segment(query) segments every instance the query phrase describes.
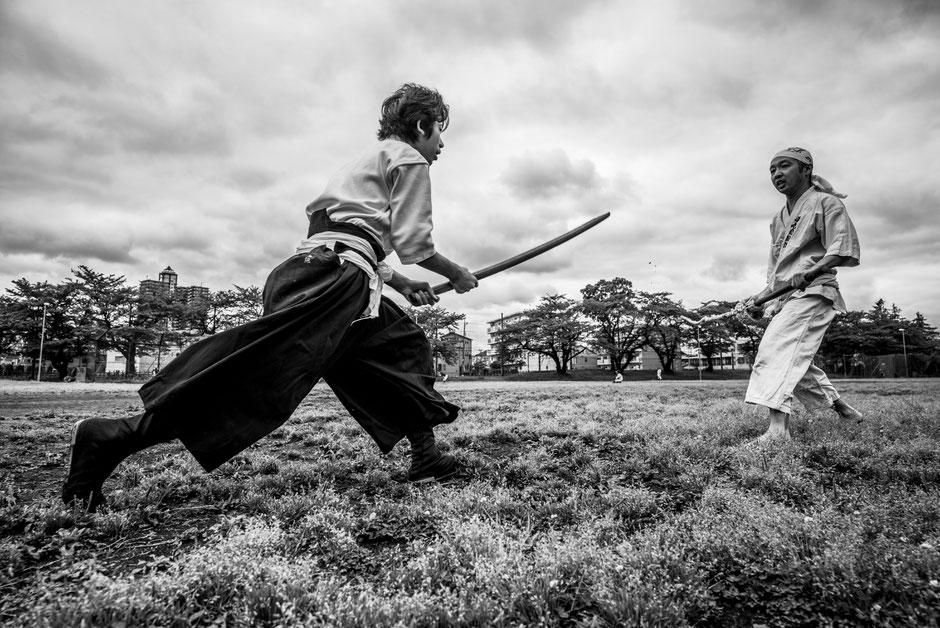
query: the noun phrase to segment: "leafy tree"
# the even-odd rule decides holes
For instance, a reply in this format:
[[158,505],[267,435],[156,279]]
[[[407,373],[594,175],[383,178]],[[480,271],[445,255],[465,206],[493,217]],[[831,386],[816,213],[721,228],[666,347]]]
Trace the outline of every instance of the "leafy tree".
[[[751,362],[755,359],[760,342],[769,322],[766,318],[753,319],[746,313],[739,316],[731,316],[726,319],[726,325],[732,338],[738,339],[740,352],[749,358]],[[733,302],[721,302],[723,307],[734,308]]]
[[916,311],[914,320],[906,322],[906,331],[905,338],[910,352],[915,353],[932,354],[940,351],[940,334],[935,327],[931,326],[926,320],[922,313]]
[[[731,334],[727,318],[705,322],[696,326],[695,335],[696,343],[702,355],[707,361],[706,371],[714,372],[714,357],[722,353],[730,351],[733,346]],[[693,311],[693,318],[700,318],[725,312],[734,307],[734,303],[713,301]]]
[[[77,269],[72,270],[73,278],[68,281],[76,287],[79,326],[78,333],[86,339],[94,349],[96,365],[102,363],[102,354],[108,350],[118,350],[121,343],[117,333],[127,322],[128,303],[135,297],[135,290],[125,285],[125,277],[100,273],[84,265],[80,265]],[[134,360],[132,356],[127,362],[133,364]]]
[[[38,361],[41,348],[43,362],[50,361],[61,379],[67,375],[68,364],[76,357],[83,354],[83,345],[76,335],[76,323],[73,313],[73,305],[76,297],[74,288],[69,283],[53,284],[46,282],[32,283],[24,278],[14,281],[3,303],[4,307],[0,315],[0,335],[9,346],[15,346],[25,355]],[[46,317],[43,322],[43,309]]]
[[859,348],[865,355],[880,355],[900,353],[901,345],[901,335],[899,330],[903,326],[900,322],[900,311],[894,304],[890,309],[886,307],[884,299],[879,299],[874,305],[863,320],[863,329],[866,333],[863,339],[864,343]]
[[406,311],[410,318],[423,329],[430,343],[432,358],[440,358],[448,364],[454,364],[458,357],[454,345],[443,340],[444,335],[456,331],[459,322],[465,319],[465,315],[450,312],[439,306],[408,307]]
[[17,301],[7,295],[0,295],[0,355],[16,352],[20,354],[20,338],[17,331],[16,318],[13,314],[17,307]]
[[489,367],[487,363],[488,355],[485,349],[474,355],[472,367],[472,371],[474,375],[483,375],[488,371]]
[[244,287],[233,284],[233,289],[220,291],[211,295],[202,314],[195,313],[191,318],[193,322],[192,329],[197,329],[203,334],[213,334],[257,319],[263,315],[263,298],[262,289],[256,286],[250,286]]
[[618,277],[612,280],[602,280],[586,286],[581,290],[582,298],[582,307],[584,315],[596,323],[593,344],[597,351],[609,357],[611,371],[621,372],[636,351],[646,344],[648,332],[646,324],[646,319],[637,303],[638,295],[633,289],[631,281]]
[[164,335],[182,314],[182,305],[175,295],[158,293],[139,293],[135,287],[127,286],[125,277],[100,273],[82,265],[73,271],[74,278],[71,282],[80,294],[82,329],[87,338],[95,342],[98,352],[109,349],[118,351],[125,359],[125,375],[132,376],[136,374],[136,358],[161,345]]
[[581,304],[562,295],[551,295],[542,298],[538,305],[525,311],[523,317],[517,321],[509,324],[501,332],[507,345],[515,350],[544,355],[554,362],[557,374],[567,374],[571,359],[582,353],[586,350],[585,342],[593,332],[593,326],[583,319]]
[[825,357],[831,362],[841,362],[844,356],[851,356],[857,353],[862,353],[861,348],[869,344],[867,338],[871,330],[872,325],[865,317],[865,313],[861,311],[850,311],[845,313],[837,314],[830,325],[821,344],[819,354]]
[[666,374],[674,374],[674,361],[680,356],[682,343],[689,334],[690,326],[682,319],[688,313],[679,302],[673,300],[670,293],[652,293],[647,296],[646,303],[643,309],[646,316],[648,325],[647,342],[657,355]]

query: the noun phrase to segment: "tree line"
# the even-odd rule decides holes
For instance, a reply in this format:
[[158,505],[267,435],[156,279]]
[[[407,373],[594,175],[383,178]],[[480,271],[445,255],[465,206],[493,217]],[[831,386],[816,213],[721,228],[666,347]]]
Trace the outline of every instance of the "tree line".
[[174,346],[182,348],[198,337],[214,334],[261,316],[261,289],[254,286],[211,292],[207,298],[187,299],[181,294],[170,290],[142,291],[127,282],[124,276],[100,273],[82,264],[72,271],[72,276],[60,283],[32,282],[24,278],[13,281],[13,287],[0,297],[0,356],[13,354],[37,360],[41,349],[43,361],[49,360],[61,380],[66,376],[70,363],[77,358],[92,356],[96,364],[103,364],[102,357],[107,351],[116,351],[125,358],[125,376],[136,375],[136,357],[158,354]]
[[[83,265],[72,271],[73,276],[58,284],[18,279],[0,298],[0,355],[15,354],[37,360],[42,345],[43,360],[49,360],[62,379],[73,360],[91,354],[99,365],[103,353],[114,350],[125,358],[125,376],[136,375],[136,358],[186,346],[201,336],[214,334],[257,318],[262,312],[261,289],[253,285],[208,293],[206,298],[188,299],[172,291],[141,291],[122,276],[101,274]],[[695,347],[706,361],[706,370],[713,370],[715,357],[730,351],[735,342],[742,353],[753,358],[768,321],[733,316],[695,326],[689,322],[734,308],[734,301],[714,301],[689,309],[670,293],[636,291],[629,280],[619,277],[585,285],[578,300],[559,294],[542,297],[537,304],[514,317],[496,332],[496,356],[488,356],[491,369],[520,363],[524,354],[537,354],[551,361],[557,373],[566,374],[573,358],[587,351],[608,357],[611,371],[623,372],[638,349],[647,347],[656,353],[667,375],[676,369],[684,347]],[[936,375],[940,369],[940,343],[936,329],[918,312],[913,319],[904,318],[899,309],[880,300],[868,311],[851,311],[835,317],[817,357],[831,365],[847,369],[847,355],[855,365],[861,356],[907,354],[911,375]],[[446,337],[465,317],[436,305],[406,310],[428,335],[433,354],[453,365],[457,353]]]
[[[685,347],[695,347],[706,361],[706,371],[714,371],[714,359],[736,345],[743,354],[753,359],[769,319],[754,320],[747,316],[732,316],[695,325],[688,321],[730,311],[736,303],[728,301],[714,301],[689,309],[667,292],[647,292],[635,290],[629,280],[619,277],[590,284],[581,289],[581,299],[577,300],[561,295],[544,296],[537,304],[503,326],[496,334],[497,346],[496,366],[519,362],[524,354],[536,354],[551,360],[558,374],[566,374],[573,357],[587,351],[608,357],[611,371],[622,372],[638,350],[647,347],[656,353],[666,374],[673,373]],[[869,311],[852,311],[838,315],[832,324],[817,356],[822,362],[845,369],[847,355],[857,364],[861,356],[905,354],[909,375],[940,375],[940,347],[937,330],[918,312],[913,319],[905,319],[897,306],[887,307],[884,300],[878,300]]]

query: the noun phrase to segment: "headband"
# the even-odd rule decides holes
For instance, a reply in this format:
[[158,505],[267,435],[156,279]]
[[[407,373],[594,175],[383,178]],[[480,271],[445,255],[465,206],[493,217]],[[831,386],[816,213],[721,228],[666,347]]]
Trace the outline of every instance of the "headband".
[[773,157],[771,161],[780,157],[789,157],[812,167],[813,165],[813,160],[812,156],[808,150],[798,147],[790,147],[776,153]]
[[[798,147],[789,147],[778,152],[773,156],[771,162],[776,159],[782,157],[790,158],[809,166],[813,169],[813,159],[811,154],[808,150]],[[818,175],[813,174],[811,178],[811,182],[814,188],[822,192],[830,194],[839,198],[846,198],[846,195],[836,192],[831,184],[825,179]]]

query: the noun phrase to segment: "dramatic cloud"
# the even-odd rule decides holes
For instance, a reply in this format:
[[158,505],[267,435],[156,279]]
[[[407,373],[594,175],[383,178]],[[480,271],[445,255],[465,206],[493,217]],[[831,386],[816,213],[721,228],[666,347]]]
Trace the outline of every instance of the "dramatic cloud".
[[[641,290],[667,291],[691,306],[712,299],[736,300],[762,288],[770,216],[783,202],[768,182],[768,157],[784,145],[803,145],[813,151],[819,172],[844,193],[862,242],[862,265],[838,275],[850,309],[867,309],[878,297],[940,325],[940,290],[922,279],[940,273],[940,196],[933,187],[940,161],[940,6],[931,0],[802,0],[786,3],[526,0],[521,2],[345,1],[238,3],[131,3],[114,0],[10,0],[0,5],[0,284],[20,278],[61,282],[80,263],[136,281],[172,265],[184,285],[259,285],[305,233],[304,207],[320,192],[331,173],[374,139],[380,101],[399,84],[412,80],[439,88],[452,107],[442,158],[432,166],[437,249],[471,269],[483,268],[558,235],[607,210],[612,216],[600,226],[542,257],[487,280],[471,294],[445,296],[444,307],[464,313],[477,347],[485,340],[486,322],[531,306],[548,293],[576,297],[585,284],[621,275]],[[442,279],[410,266],[406,272],[438,284]]]
[[562,149],[556,149],[540,153],[528,152],[519,157],[511,158],[502,179],[515,197],[525,200],[549,198],[563,194],[570,195],[590,193],[599,183],[595,165],[588,160],[579,160],[574,163]]

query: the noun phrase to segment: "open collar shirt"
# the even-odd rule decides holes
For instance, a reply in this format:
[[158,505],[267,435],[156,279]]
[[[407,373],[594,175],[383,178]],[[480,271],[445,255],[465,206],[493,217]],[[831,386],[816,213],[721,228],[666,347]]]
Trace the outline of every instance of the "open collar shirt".
[[[776,214],[770,224],[771,244],[767,275],[768,285],[775,289],[789,282],[794,275],[805,271],[827,255],[837,255],[850,258],[843,266],[858,266],[860,259],[860,248],[857,233],[844,205],[838,197],[810,188],[799,199],[790,213],[785,206]],[[830,300],[837,312],[845,312],[846,308],[836,278],[836,270],[832,269],[815,280],[804,290],[781,297],[771,310],[777,311],[784,300],[809,295],[820,295]]]

